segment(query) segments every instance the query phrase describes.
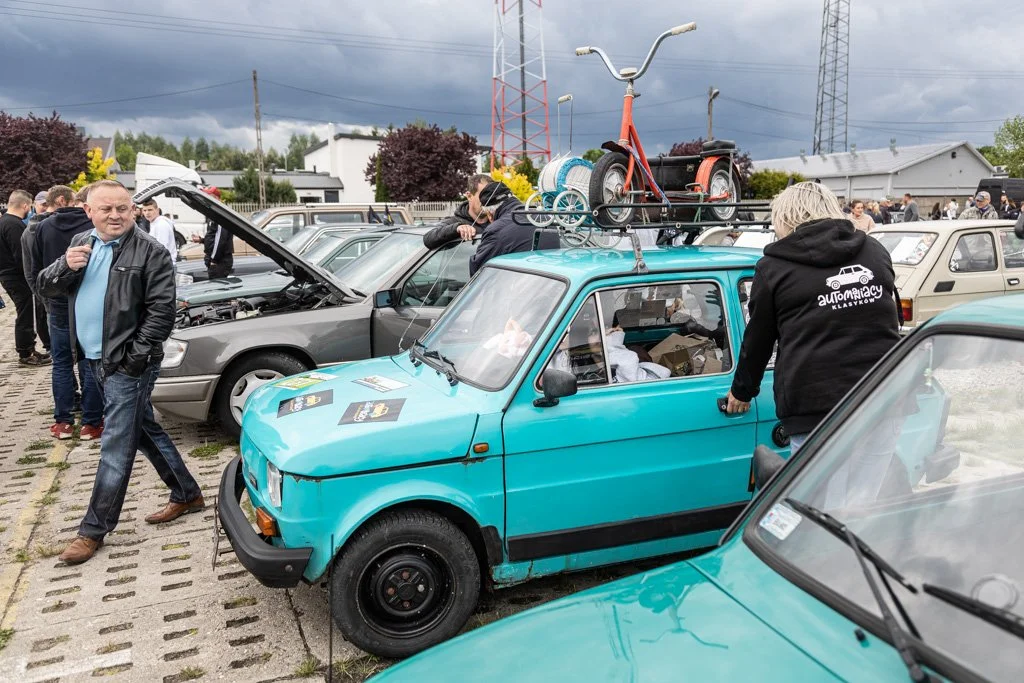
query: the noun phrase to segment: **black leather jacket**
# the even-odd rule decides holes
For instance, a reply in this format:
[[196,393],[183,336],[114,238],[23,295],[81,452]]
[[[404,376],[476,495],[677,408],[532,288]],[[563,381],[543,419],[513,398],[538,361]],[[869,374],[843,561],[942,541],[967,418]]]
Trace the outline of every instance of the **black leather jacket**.
[[[104,302],[102,361],[105,375],[111,375],[120,368],[131,377],[139,377],[149,363],[163,358],[163,345],[172,331],[175,318],[175,286],[174,271],[168,251],[153,237],[136,228],[124,235],[115,247]],[[76,340],[75,299],[86,269],[74,271],[68,267],[65,255],[39,273],[38,284],[40,294],[45,297],[67,296],[71,339]],[[71,247],[89,243],[92,232],[83,232],[72,238]]]

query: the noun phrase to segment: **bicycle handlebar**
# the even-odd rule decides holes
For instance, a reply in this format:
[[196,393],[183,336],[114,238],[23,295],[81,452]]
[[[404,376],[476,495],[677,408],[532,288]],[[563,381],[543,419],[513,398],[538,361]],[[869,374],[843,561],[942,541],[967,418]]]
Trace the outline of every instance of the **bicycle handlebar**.
[[663,41],[670,37],[696,30],[697,26],[696,21],[674,27],[663,33],[655,40],[640,68],[635,74],[628,74],[624,75],[622,71],[617,70],[607,55],[601,48],[590,46],[576,48],[576,56],[583,56],[596,53],[602,60],[609,71],[615,79],[623,82],[636,80],[643,76],[649,67],[654,56]]

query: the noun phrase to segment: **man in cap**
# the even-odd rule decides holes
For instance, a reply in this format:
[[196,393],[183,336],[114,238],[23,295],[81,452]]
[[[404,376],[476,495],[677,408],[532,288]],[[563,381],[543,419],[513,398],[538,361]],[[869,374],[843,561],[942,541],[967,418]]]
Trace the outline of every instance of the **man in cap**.
[[523,208],[522,203],[514,196],[508,186],[500,182],[490,182],[479,193],[481,213],[489,222],[482,234],[476,252],[470,259],[470,275],[472,275],[491,259],[501,255],[532,250],[535,227],[527,221],[525,225],[515,222],[513,212]]
[[968,219],[981,219],[994,220],[999,219],[999,212],[991,204],[991,197],[989,193],[985,191],[980,191],[974,198],[974,205],[964,210],[959,217],[961,220]]

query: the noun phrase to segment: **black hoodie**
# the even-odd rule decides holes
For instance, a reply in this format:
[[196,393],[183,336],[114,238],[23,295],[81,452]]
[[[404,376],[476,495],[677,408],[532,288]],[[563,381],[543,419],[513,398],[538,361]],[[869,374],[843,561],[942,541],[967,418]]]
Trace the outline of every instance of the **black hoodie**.
[[828,219],[801,225],[793,234],[765,247],[764,256],[757,264],[749,302],[749,318],[732,387],[733,397],[747,402],[758,394],[765,369],[778,341],[778,354],[774,370],[776,411],[790,435],[810,432],[839,401],[899,339],[899,312],[897,308],[894,271],[888,251],[875,239],[855,229],[849,220]]
[[[47,267],[64,255],[70,245],[72,238],[76,235],[93,229],[93,225],[83,209],[79,207],[63,207],[57,209],[53,214],[38,225],[33,244],[33,252],[31,280],[33,284],[37,283],[39,272]],[[50,299],[49,303],[66,306],[66,296],[58,299]]]

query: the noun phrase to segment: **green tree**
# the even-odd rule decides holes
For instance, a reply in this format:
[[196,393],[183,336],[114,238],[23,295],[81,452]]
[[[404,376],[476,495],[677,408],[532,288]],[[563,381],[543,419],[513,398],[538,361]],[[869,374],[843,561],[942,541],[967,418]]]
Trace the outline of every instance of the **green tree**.
[[380,155],[377,155],[376,160],[376,173],[374,186],[375,188],[375,202],[389,202],[390,199],[386,184],[384,181],[382,171],[382,161]]
[[539,176],[540,171],[534,165],[532,161],[528,156],[524,156],[514,167],[516,172],[526,177],[531,186],[536,186]]
[[770,200],[786,188],[790,181],[797,182],[802,182],[806,180],[803,176],[797,173],[788,173],[781,171],[766,169],[752,173],[748,181],[748,186],[755,199]]
[[1015,116],[1014,118],[1006,120],[997,131],[995,138],[995,146],[999,156],[1011,177],[1017,178],[1024,177],[1024,116]]
[[1005,165],[1006,161],[1000,149],[993,145],[987,145],[978,148],[978,152],[982,154],[991,165],[995,166],[1000,166]]
[[588,149],[582,156],[582,158],[595,164],[606,152],[605,150],[601,149]]
[[186,166],[191,160],[200,161],[196,157],[194,144],[190,137],[186,136],[183,140],[180,147],[180,154]]
[[79,173],[75,179],[69,185],[73,190],[78,191],[87,185],[100,180],[109,179],[116,179],[116,174],[111,173],[110,169],[114,162],[113,158],[104,159],[102,155],[102,151],[98,146],[88,151],[88,160],[86,170]]
[[[241,202],[259,202],[259,175],[255,168],[249,167],[233,180],[234,201]],[[265,176],[264,180],[265,184],[266,198],[267,203],[293,203],[297,201],[296,194],[290,182],[286,181],[274,181],[270,176]]]
[[320,142],[318,136],[312,132],[309,135],[293,133],[290,138],[286,154],[287,167],[290,169],[303,169],[305,166],[305,151]]
[[208,161],[210,156],[210,149],[209,144],[205,138],[206,137],[199,137],[195,142],[194,151],[197,161]]

